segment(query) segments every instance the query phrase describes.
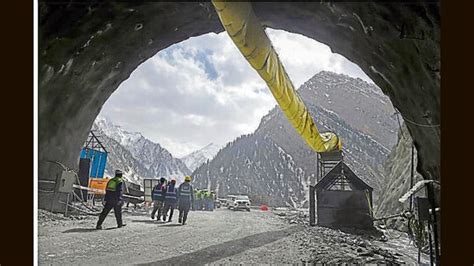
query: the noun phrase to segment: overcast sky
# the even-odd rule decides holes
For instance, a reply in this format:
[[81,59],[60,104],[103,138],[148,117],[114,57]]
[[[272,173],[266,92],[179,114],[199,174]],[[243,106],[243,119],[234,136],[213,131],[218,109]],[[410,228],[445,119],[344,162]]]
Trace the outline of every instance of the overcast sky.
[[[136,131],[155,142],[159,143],[176,157],[181,157],[212,142],[223,145],[241,135],[251,133],[258,127],[260,119],[277,104],[266,85],[246,61],[232,42],[226,32],[218,34],[212,33],[192,38],[161,51],[141,65],[131,74],[130,78],[123,82],[102,108],[100,115],[130,131]],[[359,67],[340,55],[332,53],[328,46],[303,36],[279,30],[267,29],[268,34],[296,88],[317,73],[323,70],[346,74],[353,77],[358,77],[372,83]]]

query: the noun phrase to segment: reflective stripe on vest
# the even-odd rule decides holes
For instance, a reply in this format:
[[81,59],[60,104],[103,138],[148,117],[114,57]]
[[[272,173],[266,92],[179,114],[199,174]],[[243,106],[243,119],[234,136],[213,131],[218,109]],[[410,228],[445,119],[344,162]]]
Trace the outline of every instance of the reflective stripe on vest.
[[111,179],[107,184],[106,190],[109,191],[116,191],[118,184],[122,183],[122,180],[119,178],[115,178],[115,177]]
[[191,196],[191,186],[188,184],[184,184],[180,186],[180,191],[179,191],[180,196],[189,196],[187,197]]
[[177,197],[176,193],[176,189],[174,186],[172,190],[171,191],[171,186],[168,186],[168,187],[165,198],[168,199],[176,199]]
[[164,184],[162,184],[156,185],[159,187],[157,188],[153,191],[153,195],[157,197],[161,197],[162,195],[163,189],[162,191],[163,185]]

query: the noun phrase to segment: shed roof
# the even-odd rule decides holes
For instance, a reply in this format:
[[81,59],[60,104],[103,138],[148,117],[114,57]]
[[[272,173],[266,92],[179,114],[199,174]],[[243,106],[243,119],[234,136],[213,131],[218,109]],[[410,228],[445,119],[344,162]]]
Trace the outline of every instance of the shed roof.
[[334,183],[336,179],[342,175],[344,175],[349,182],[352,189],[355,190],[363,190],[368,189],[372,191],[373,189],[361,179],[341,160],[337,165],[326,174],[315,186],[316,189],[328,189]]

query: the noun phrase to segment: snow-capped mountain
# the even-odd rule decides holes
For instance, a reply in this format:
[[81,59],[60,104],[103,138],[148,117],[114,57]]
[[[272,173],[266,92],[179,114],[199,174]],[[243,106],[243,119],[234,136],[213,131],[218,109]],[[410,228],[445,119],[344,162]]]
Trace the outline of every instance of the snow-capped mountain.
[[[316,175],[316,153],[312,151],[289,123],[279,107],[275,107],[262,119],[258,128],[254,133],[242,136],[229,143],[210,161],[203,164],[193,172],[196,187],[215,189],[220,197],[228,194],[247,193],[256,203],[261,202],[276,206],[301,206],[308,203],[308,186],[312,176]],[[299,88],[298,92],[308,108],[320,132],[333,131],[342,139],[344,156],[344,160],[358,176],[374,188],[374,203],[384,182],[382,165],[397,140],[397,126],[396,118],[392,116],[394,110],[387,96],[383,95],[379,88],[362,80],[339,74],[324,71],[317,74]]]
[[100,132],[100,128],[96,133],[100,134],[100,139],[104,144],[109,152],[106,166],[105,173],[104,173],[106,177],[113,177],[115,169],[120,169],[123,171],[125,179],[131,182],[138,184],[142,184],[142,178],[150,176],[149,172],[127,149],[115,140]]
[[218,145],[213,143],[210,143],[201,149],[193,152],[181,158],[180,158],[186,165],[191,171],[193,171],[198,167],[207,161],[213,159],[216,154],[217,154],[221,147],[221,146]]
[[171,153],[169,152],[159,144],[147,139],[138,132],[128,132],[121,127],[102,117],[98,117],[94,123],[93,130],[96,130],[103,140],[109,153],[106,170],[107,175],[113,173],[115,169],[123,169],[126,176],[130,181],[141,184],[142,178],[157,178],[161,177],[172,178],[176,178],[178,182],[183,181],[185,175],[189,175],[191,172],[181,160],[173,157]]

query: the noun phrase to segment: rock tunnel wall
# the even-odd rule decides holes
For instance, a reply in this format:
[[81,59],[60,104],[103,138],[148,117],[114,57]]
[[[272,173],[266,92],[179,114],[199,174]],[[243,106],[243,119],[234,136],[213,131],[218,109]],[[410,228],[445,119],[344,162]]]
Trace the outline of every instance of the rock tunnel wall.
[[[60,168],[46,161],[59,161],[72,168],[77,168],[80,149],[96,116],[107,99],[138,66],[161,50],[194,36],[223,30],[211,3],[168,3],[164,2],[124,3],[90,2],[62,4],[46,2],[39,2],[39,144],[39,179],[55,179]],[[393,104],[405,118],[422,125],[440,124],[440,18],[439,3],[404,4],[400,3],[262,3],[253,3],[255,12],[265,26],[305,35],[330,46],[334,52],[339,53],[358,65],[390,98]],[[418,170],[425,178],[440,179],[440,128],[406,123],[415,143],[419,158]],[[51,195],[40,195],[39,203],[40,209],[52,201]]]

